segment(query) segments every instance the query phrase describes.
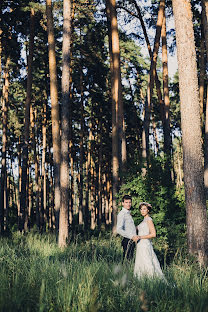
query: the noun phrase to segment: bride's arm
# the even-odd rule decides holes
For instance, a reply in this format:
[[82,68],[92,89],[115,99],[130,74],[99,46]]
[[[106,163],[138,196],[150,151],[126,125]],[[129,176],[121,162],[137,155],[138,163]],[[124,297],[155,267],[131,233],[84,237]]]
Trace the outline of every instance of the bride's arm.
[[152,220],[147,220],[147,221],[149,228],[149,233],[148,235],[140,236],[139,235],[139,239],[146,239],[155,238],[156,236],[156,231]]

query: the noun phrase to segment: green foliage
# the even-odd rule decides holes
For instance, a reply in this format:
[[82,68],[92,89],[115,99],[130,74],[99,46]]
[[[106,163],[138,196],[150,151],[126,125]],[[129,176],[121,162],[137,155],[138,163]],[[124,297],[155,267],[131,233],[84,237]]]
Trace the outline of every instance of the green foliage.
[[151,203],[153,209],[151,213],[155,226],[156,226],[157,236],[156,242],[154,243],[161,252],[162,253],[166,253],[169,260],[178,248],[183,248],[185,244],[185,235],[186,231],[185,224],[185,208],[183,190],[176,190],[174,184],[168,185],[167,183],[166,172],[164,166],[164,160],[160,157],[152,157],[151,161],[151,165],[146,176],[144,178],[139,172],[135,177],[135,174],[131,174],[124,179],[125,183],[121,187],[119,197],[120,199],[124,194],[128,194],[132,196],[132,213],[136,225],[138,225],[142,220],[139,209],[139,203],[145,201]]
[[133,275],[133,263],[121,265],[120,261],[122,257],[119,239],[111,236],[104,240],[101,236],[97,239],[93,238],[88,241],[82,241],[80,237],[69,245],[69,247],[62,251],[57,247],[54,236],[42,236],[31,234],[24,236],[14,232],[11,240],[5,239],[0,239],[0,278],[1,282],[0,293],[0,311],[24,311],[77,312],[95,311],[104,312],[144,311],[155,312],[192,311],[205,312],[208,302],[207,296],[208,290],[208,282],[206,276],[206,270],[200,270],[193,260],[186,260],[178,254],[173,263],[165,269],[165,273],[168,283],[166,284],[156,279],[137,280]]

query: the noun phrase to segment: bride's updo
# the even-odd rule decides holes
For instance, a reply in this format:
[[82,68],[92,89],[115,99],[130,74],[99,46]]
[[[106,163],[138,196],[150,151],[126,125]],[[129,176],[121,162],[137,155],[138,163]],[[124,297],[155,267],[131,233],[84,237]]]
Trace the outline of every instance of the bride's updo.
[[150,203],[146,202],[140,202],[139,207],[140,210],[142,206],[146,206],[150,213],[152,209],[152,205]]

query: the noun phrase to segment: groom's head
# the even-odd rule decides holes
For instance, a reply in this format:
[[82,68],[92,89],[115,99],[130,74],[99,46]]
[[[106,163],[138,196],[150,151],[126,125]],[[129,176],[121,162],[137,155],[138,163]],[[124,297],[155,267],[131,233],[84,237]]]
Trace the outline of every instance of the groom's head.
[[122,199],[122,205],[125,209],[130,210],[132,202],[132,200],[131,196],[127,195],[124,195]]

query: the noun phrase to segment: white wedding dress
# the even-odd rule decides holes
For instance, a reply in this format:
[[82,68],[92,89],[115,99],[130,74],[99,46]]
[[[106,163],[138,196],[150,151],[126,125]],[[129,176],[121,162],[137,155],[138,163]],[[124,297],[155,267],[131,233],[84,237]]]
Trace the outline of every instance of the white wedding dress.
[[[150,239],[142,239],[137,243],[136,252],[136,256],[134,270],[134,275],[138,277],[139,278],[146,276],[147,277],[157,277],[161,278],[165,280],[165,278],[160,267],[160,265],[156,255],[153,249],[153,247]],[[149,227],[147,221],[148,219],[152,220],[150,217],[146,217],[137,227],[138,231],[138,235],[141,236],[148,235],[149,233]]]

